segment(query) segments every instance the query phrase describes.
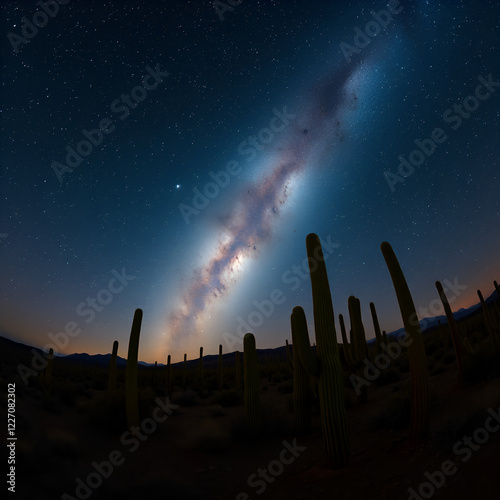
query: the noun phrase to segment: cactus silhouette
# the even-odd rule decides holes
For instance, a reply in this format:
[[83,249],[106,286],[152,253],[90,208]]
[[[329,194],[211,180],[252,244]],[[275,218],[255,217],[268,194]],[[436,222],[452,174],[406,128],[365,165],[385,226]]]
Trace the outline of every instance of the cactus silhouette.
[[166,375],[166,386],[167,396],[171,396],[172,395],[173,387],[173,377],[171,361],[171,355],[169,354],[167,358]]
[[420,329],[418,318],[410,291],[402,270],[390,243],[384,242],[380,246],[392,279],[407,337],[409,362],[410,366],[410,383],[411,415],[410,430],[413,438],[422,438],[428,434],[429,424],[429,382],[425,349]]
[[[294,418],[294,424],[295,432],[299,434],[305,434],[309,432],[311,428],[311,395],[309,375],[307,371],[300,361],[299,350],[294,347],[293,351],[293,364],[290,359],[293,367],[293,396]],[[295,312],[292,312],[291,321],[292,342],[295,347],[298,341],[297,336],[301,336],[309,342],[309,335],[307,329],[307,323],[300,318]],[[299,329],[304,329],[306,330],[299,333]],[[289,347],[287,341],[287,349]]]
[[49,394],[51,390],[51,384],[53,367],[54,359],[54,353],[53,348],[50,348],[48,355],[47,361],[47,365],[45,369],[44,386],[44,390],[46,394]]
[[351,350],[351,346],[348,341],[346,331],[344,319],[342,314],[339,314],[339,321],[343,343],[343,351],[346,367],[348,369],[352,370],[355,365],[355,362],[352,356]]
[[[286,357],[289,365],[293,373],[294,367],[294,366],[292,358],[290,351],[289,342],[288,344],[288,339],[286,339]],[[293,343],[293,340],[292,341]]]
[[182,376],[183,390],[186,391],[186,381],[187,363],[187,355],[185,352],[184,356],[183,369]]
[[243,340],[244,348],[244,403],[248,421],[254,430],[260,430],[261,422],[260,393],[260,381],[255,338],[253,334],[246,333]]
[[155,388],[156,388],[157,376],[157,361],[155,361],[155,362],[152,373],[152,387]]
[[223,387],[223,369],[222,350],[222,346],[220,343],[219,347],[218,366],[217,374],[218,376],[218,387],[219,391],[222,391]]
[[138,355],[139,341],[143,312],[141,309],[136,309],[134,315],[129,341],[125,380],[126,390],[126,411],[128,428],[139,425],[138,394]]
[[237,391],[240,392],[242,387],[241,386],[241,359],[240,352],[236,350],[235,355],[235,386]]
[[[312,232],[306,238],[306,243],[312,289],[317,358],[312,352],[306,328],[297,328],[297,339],[295,347],[298,351],[302,363],[311,375],[318,377],[318,391],[320,403],[324,444],[327,457],[332,460],[334,465],[338,467],[347,465],[350,448],[347,432],[344,396],[343,377],[336,334],[333,307],[324,258],[319,237]],[[295,307],[293,311],[296,321],[307,324],[304,312],[301,307]]]
[[389,342],[388,339],[386,331],[384,331],[386,330],[382,331],[382,339],[385,345],[387,346]]
[[[352,362],[351,369],[355,372],[358,379],[363,379],[363,373],[364,361],[368,359],[368,352],[364,327],[362,321],[360,300],[353,296],[348,297],[348,307],[351,324],[351,338],[350,355],[349,357]],[[363,384],[357,391],[359,403],[366,403],[367,399],[367,385]]]
[[374,327],[376,342],[376,354],[379,354],[381,351],[381,345],[383,341],[382,335],[376,310],[374,302],[370,302],[370,305],[369,303],[372,319],[372,320]]
[[108,391],[113,392],[116,388],[116,384],[117,362],[117,355],[119,343],[115,340],[113,344],[113,347],[109,365],[108,386]]
[[455,352],[457,362],[458,376],[459,381],[463,383],[464,377],[464,349],[457,325],[450,306],[442,285],[438,280],[435,285],[441,300],[447,319],[450,333]]
[[483,313],[483,317],[486,325],[487,330],[493,343],[496,347],[500,347],[500,330],[497,326],[497,324],[486,304],[482,294],[480,290],[476,290],[481,303]]
[[198,370],[199,382],[200,390],[202,393],[203,389],[203,377],[204,373],[203,368],[203,347],[200,347],[199,367]]

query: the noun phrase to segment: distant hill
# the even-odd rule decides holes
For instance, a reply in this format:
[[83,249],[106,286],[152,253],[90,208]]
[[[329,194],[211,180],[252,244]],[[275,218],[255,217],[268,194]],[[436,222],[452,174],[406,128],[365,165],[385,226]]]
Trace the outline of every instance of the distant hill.
[[[41,349],[26,345],[0,336],[0,351],[2,358],[15,359],[17,363],[31,364],[32,348],[41,353]],[[81,364],[95,366],[108,366],[112,354],[98,354],[92,355],[85,353],[76,353],[65,356],[58,356],[59,360],[64,363]],[[275,348],[257,349],[257,357],[262,364],[271,359],[277,359],[286,360],[286,346]],[[420,326],[423,333],[433,329],[438,326],[439,320],[443,325],[447,321],[445,315],[436,317],[425,318],[420,320]],[[479,312],[481,305],[478,303],[466,309],[462,308],[454,313],[455,320],[460,320]],[[204,368],[216,368],[218,360],[218,354],[203,356],[203,362]],[[235,365],[235,352],[223,354],[224,366],[231,366]],[[404,327],[386,334],[390,337],[401,337],[404,333]],[[498,299],[495,291],[484,301],[488,304]],[[190,368],[198,364],[198,358],[187,360],[187,367]],[[126,359],[117,356],[117,366],[126,367]],[[145,367],[151,367],[155,364],[139,361],[139,364]],[[182,365],[183,362],[173,363],[173,366]],[[310,342],[315,343],[313,334]],[[158,363],[158,366],[165,366],[165,363]],[[371,338],[368,343],[375,342]]]

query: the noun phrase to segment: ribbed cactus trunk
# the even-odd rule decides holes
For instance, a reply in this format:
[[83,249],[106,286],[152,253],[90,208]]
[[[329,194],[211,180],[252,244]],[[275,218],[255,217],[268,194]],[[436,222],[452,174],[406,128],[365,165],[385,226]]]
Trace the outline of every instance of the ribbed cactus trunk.
[[[365,332],[362,320],[360,300],[353,296],[348,297],[348,306],[352,332],[351,347],[351,356],[354,361],[354,366],[352,367],[355,372],[358,379],[363,379],[363,370],[365,366],[364,362],[368,357],[368,351]],[[362,404],[367,403],[367,385],[363,385],[359,388],[358,397],[358,402]]]
[[49,394],[51,390],[51,383],[53,367],[54,359],[54,353],[53,348],[50,348],[47,360],[47,365],[45,369],[44,385],[44,389],[46,394]]
[[[289,346],[288,339],[286,339],[286,356],[289,366],[293,373],[294,367],[292,359],[292,356],[290,352],[290,348]],[[293,340],[292,341],[293,343]]]
[[370,308],[372,319],[372,320],[374,327],[376,343],[376,354],[379,354],[381,351],[381,345],[383,341],[377,313],[376,310],[374,302],[370,302]]
[[[311,426],[311,396],[310,381],[308,372],[302,364],[300,360],[298,349],[293,347],[293,396],[294,418],[294,429],[297,434],[306,434],[310,432]],[[292,340],[293,346],[296,346],[298,341],[297,337],[301,335],[309,341],[309,335],[307,329],[307,323],[301,317],[294,313],[291,314],[291,324]],[[305,330],[299,333],[300,328]]]
[[382,338],[385,345],[387,346],[389,342],[388,339],[386,331],[384,330],[382,333]]
[[126,406],[127,424],[129,428],[139,425],[138,394],[138,358],[139,340],[143,313],[141,309],[136,309],[134,315],[129,341],[125,380],[126,392]]
[[115,391],[116,387],[117,363],[117,354],[119,345],[118,341],[114,340],[113,347],[109,365],[108,382],[108,391],[111,392]]
[[342,339],[343,343],[343,352],[346,366],[346,370],[352,370],[355,366],[355,362],[352,356],[352,351],[351,346],[348,341],[347,336],[344,319],[342,314],[339,314],[339,321],[341,332]]
[[464,371],[465,359],[464,348],[459,333],[457,325],[450,306],[442,285],[438,280],[435,284],[445,312],[452,341],[455,352],[457,362],[458,378],[460,382],[464,382]]
[[246,333],[243,340],[244,348],[244,403],[248,421],[251,427],[256,431],[260,430],[261,424],[260,389],[260,381],[255,338],[253,334]]
[[173,385],[172,374],[171,355],[168,355],[167,359],[166,374],[166,386],[167,396],[171,397],[172,393]]
[[242,387],[241,378],[241,359],[240,352],[236,350],[235,355],[235,383],[236,391],[241,392]]
[[187,355],[185,352],[184,356],[183,369],[182,376],[183,390],[185,393],[186,389],[186,385],[187,367]]
[[[306,237],[306,243],[313,298],[314,321],[316,341],[316,357],[311,350],[309,340],[303,333],[305,329],[298,329],[297,346],[301,362],[311,375],[318,377],[318,392],[321,410],[321,419],[325,449],[327,457],[332,460],[334,465],[338,467],[347,465],[350,448],[347,432],[343,381],[343,377],[336,334],[333,307],[324,258],[319,237],[313,232]],[[293,309],[299,321],[306,321],[304,311],[299,306]]]
[[204,373],[203,368],[203,347],[200,347],[199,367],[198,369],[199,383],[200,392],[204,391],[203,390],[203,377]]
[[490,313],[480,290],[476,290],[481,303],[483,313],[483,317],[486,325],[487,330],[493,343],[495,347],[500,347],[500,329],[497,327],[496,322]]
[[217,373],[218,377],[218,387],[219,391],[223,391],[223,368],[222,349],[222,345],[219,345],[218,367]]
[[152,371],[152,387],[155,388],[156,388],[157,382],[157,362],[156,360]]
[[402,270],[390,243],[385,242],[381,244],[381,249],[389,271],[397,297],[404,326],[407,335],[409,363],[410,367],[411,415],[410,430],[413,438],[422,438],[428,434],[429,426],[429,383],[425,349],[420,329],[418,317],[416,313],[412,297]]

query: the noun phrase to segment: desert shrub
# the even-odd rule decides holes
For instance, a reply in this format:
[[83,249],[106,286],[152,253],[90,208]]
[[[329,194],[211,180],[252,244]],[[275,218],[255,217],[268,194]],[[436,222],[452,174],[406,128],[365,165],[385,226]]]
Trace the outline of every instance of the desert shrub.
[[289,394],[293,392],[293,382],[291,381],[287,381],[280,383],[277,387],[278,391],[283,394]]
[[500,376],[500,351],[491,348],[490,342],[484,342],[478,346],[474,355],[467,357],[465,376],[466,381],[470,383],[477,383],[490,380],[499,376]]
[[399,371],[394,368],[390,367],[384,370],[381,370],[380,375],[376,378],[375,383],[377,386],[381,386],[388,385],[395,382],[398,382],[401,378]]
[[215,393],[212,398],[212,403],[224,407],[231,407],[238,406],[242,404],[242,397],[237,391],[233,390],[228,390]]
[[394,394],[389,402],[382,411],[379,412],[372,420],[371,424],[374,428],[399,429],[403,428],[409,425],[410,419],[410,399],[408,395],[399,393]]
[[98,430],[101,430],[106,433],[118,433],[126,429],[127,424],[126,420],[125,395],[125,391],[117,391],[113,393],[101,393],[97,395],[84,405],[84,411],[86,414],[89,424]]
[[409,367],[409,361],[408,356],[402,356],[398,359],[397,366],[397,367],[401,373],[408,373],[410,368]]
[[433,354],[437,349],[441,348],[441,343],[439,339],[438,338],[434,338],[425,343],[425,350],[427,355],[429,356]]
[[456,359],[454,352],[448,351],[450,352],[446,352],[442,358],[443,363],[445,364],[449,364],[453,363]]
[[76,386],[71,382],[66,381],[62,381],[57,384],[57,391],[59,395],[60,400],[67,406],[71,408],[75,406],[76,400],[78,395],[78,391]]
[[433,355],[433,359],[438,360],[442,358],[444,356],[445,352],[443,348],[439,348],[435,350]]
[[200,401],[200,398],[197,393],[189,389],[188,391],[177,394],[172,398],[172,403],[176,404],[182,407],[188,407],[197,405]]

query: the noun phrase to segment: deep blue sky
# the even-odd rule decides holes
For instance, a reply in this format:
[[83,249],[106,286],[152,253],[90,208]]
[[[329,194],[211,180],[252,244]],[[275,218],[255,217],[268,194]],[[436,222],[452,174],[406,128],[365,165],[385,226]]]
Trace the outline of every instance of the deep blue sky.
[[[374,19],[370,12],[387,8],[387,2],[244,1],[220,19],[211,1],[69,1],[16,53],[8,35],[21,35],[24,15],[30,22],[39,8],[34,1],[3,1],[1,6],[2,109],[0,255],[2,266],[0,327],[2,335],[42,347],[70,321],[81,330],[61,352],[109,352],[115,338],[120,342],[119,354],[125,356],[134,308],[144,309],[140,359],[163,362],[169,352],[179,361],[185,351],[194,358],[200,345],[213,354],[221,342],[226,350],[242,349],[236,331],[262,301],[280,297],[271,315],[252,328],[259,348],[282,345],[289,334],[289,316],[294,305],[302,305],[313,327],[309,278],[291,279],[305,257],[305,236],[312,231],[331,244],[327,264],[336,314],[347,314],[348,295],[360,297],[368,335],[373,336],[368,304],[375,301],[382,327],[388,331],[401,327],[397,304],[379,246],[385,239],[393,245],[408,279],[418,311],[428,310],[437,297],[434,284],[437,279],[461,285],[448,288],[455,309],[476,303],[478,287],[488,296],[500,270],[499,136],[500,88],[492,84],[466,103],[476,109],[459,122],[454,107],[475,94],[481,79],[499,81],[500,2],[403,1],[381,32],[347,60],[341,49]],[[406,157],[439,127],[447,137],[408,177],[390,187],[384,173],[398,174],[399,155]],[[52,162],[65,163],[67,145],[74,147],[106,118],[109,131],[74,170],[57,177]],[[220,177],[226,184],[187,224],[179,206],[192,206],[196,190],[210,192],[211,174],[228,169],[233,171]],[[139,102],[127,100],[128,115],[117,109],[148,72],[148,67],[170,74],[144,80],[151,90],[134,90]],[[117,280],[106,293],[113,271],[131,276],[121,291]],[[104,302],[92,316],[85,301],[97,297]],[[255,147],[248,136],[261,137]]]

